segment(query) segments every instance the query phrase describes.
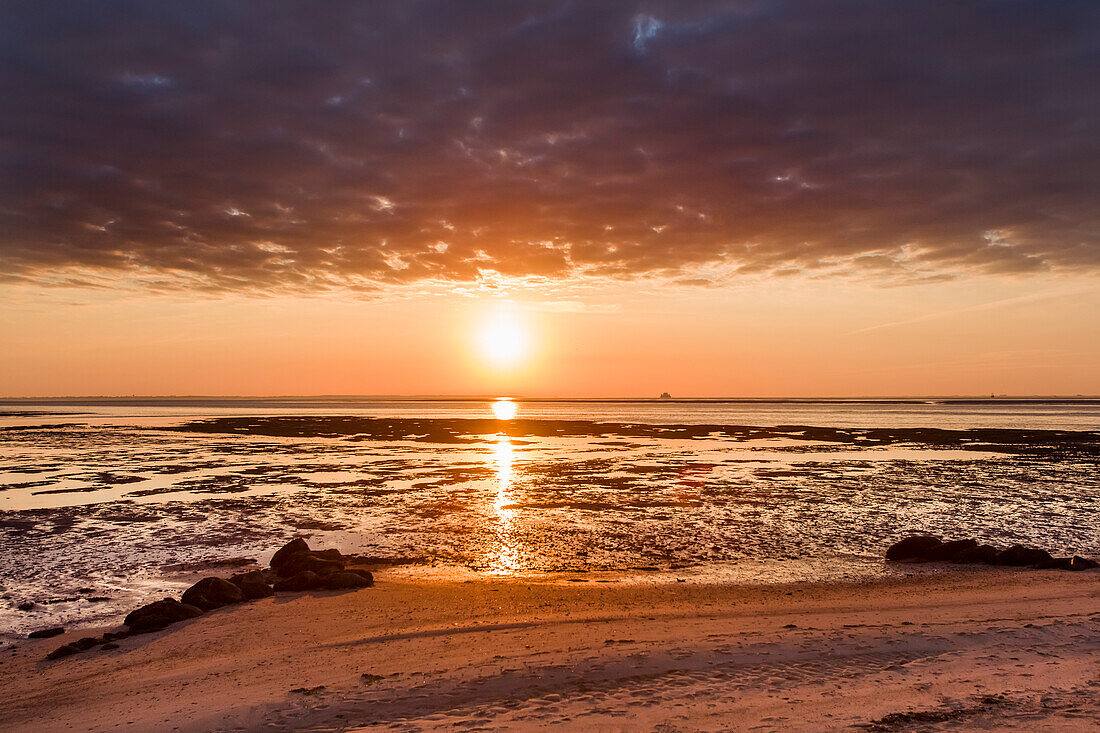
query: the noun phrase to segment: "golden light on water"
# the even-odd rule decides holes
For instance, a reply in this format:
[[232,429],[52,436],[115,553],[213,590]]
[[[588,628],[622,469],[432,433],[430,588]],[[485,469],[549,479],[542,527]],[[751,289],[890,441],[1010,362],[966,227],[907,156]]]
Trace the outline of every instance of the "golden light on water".
[[[515,540],[515,524],[517,520],[517,510],[512,492],[513,482],[514,449],[509,436],[502,432],[495,436],[490,459],[490,464],[493,470],[495,487],[492,496],[492,510],[495,516],[496,545],[492,562],[493,572],[500,574],[512,574],[522,567],[518,544]],[[511,420],[517,413],[517,403],[510,398],[501,397],[489,404],[496,419],[503,421]]]
[[494,506],[499,518],[509,519],[514,515],[514,511],[505,507],[511,503],[509,492],[512,480],[512,466],[514,459],[513,448],[507,436],[499,436],[493,448],[493,466],[496,473],[497,488]]
[[491,407],[495,417],[499,420],[510,420],[514,418],[517,412],[517,406],[515,402],[507,398],[500,398],[492,403]]
[[521,565],[516,545],[511,536],[515,519],[516,511],[513,507],[514,500],[510,492],[513,479],[513,466],[514,458],[513,447],[508,436],[499,434],[493,447],[493,467],[496,474],[496,493],[494,499],[494,508],[497,520],[497,531],[499,547],[495,564],[497,573],[510,573],[519,569]]

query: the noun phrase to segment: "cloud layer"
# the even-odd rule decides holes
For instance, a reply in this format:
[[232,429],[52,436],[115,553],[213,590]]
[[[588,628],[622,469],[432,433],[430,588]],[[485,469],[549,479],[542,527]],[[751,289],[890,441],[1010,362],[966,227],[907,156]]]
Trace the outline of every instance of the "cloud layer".
[[692,276],[708,268],[734,273],[852,272],[886,278],[1098,268],[1100,257],[1100,4],[1093,2],[466,2],[440,1],[255,3],[190,1],[177,3],[89,2],[9,4],[0,40],[0,279],[44,280],[69,271],[153,274],[162,284],[223,289],[306,289],[348,285],[370,288],[421,281],[475,281],[491,272],[508,276],[583,277]]

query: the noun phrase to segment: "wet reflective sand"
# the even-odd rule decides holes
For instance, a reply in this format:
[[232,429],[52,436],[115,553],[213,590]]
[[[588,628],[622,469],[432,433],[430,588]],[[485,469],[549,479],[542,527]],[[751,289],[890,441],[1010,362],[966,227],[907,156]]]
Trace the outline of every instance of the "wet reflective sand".
[[[593,582],[640,573],[669,573],[685,580],[720,576],[759,582],[844,578],[914,570],[884,567],[881,553],[889,540],[913,529],[980,538],[998,546],[1027,541],[1060,552],[1100,556],[1100,494],[1097,490],[1100,436],[1089,431],[879,429],[809,426],[770,427],[547,419],[282,416],[112,421],[73,415],[49,421],[31,414],[0,430],[0,630],[10,633],[51,621],[105,619],[149,595],[186,581],[177,573],[215,559],[262,557],[295,533],[312,534],[323,544],[388,560],[495,575],[569,573],[569,580]],[[39,603],[32,613],[16,610],[25,600]]]

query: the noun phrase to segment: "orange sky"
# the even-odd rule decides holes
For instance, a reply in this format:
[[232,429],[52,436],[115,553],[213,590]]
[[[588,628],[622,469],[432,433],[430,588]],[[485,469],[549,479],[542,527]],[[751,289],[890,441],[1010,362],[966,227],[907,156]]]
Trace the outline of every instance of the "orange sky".
[[[715,289],[631,284],[510,290],[506,296],[418,289],[371,300],[346,296],[264,298],[51,290],[29,286],[1,288],[0,393],[9,396],[83,395],[470,394],[519,394],[531,396],[652,397],[666,390],[678,396],[869,396],[971,394],[1100,394],[1100,339],[1095,338],[1100,290],[1090,278],[991,278],[891,288],[850,281],[766,278]],[[524,355],[510,367],[494,364],[483,348],[482,330],[502,312],[510,313],[529,343]]]
[[[1100,96],[1096,89],[1100,26],[1096,3],[1019,0],[1007,12],[999,3],[745,0],[517,0],[506,2],[233,3],[195,0],[181,3],[21,3],[4,13],[0,119],[0,395],[522,394],[536,396],[805,396],[1100,393]],[[486,322],[511,321],[518,342],[483,345]],[[491,358],[493,352],[523,352],[510,364]]]

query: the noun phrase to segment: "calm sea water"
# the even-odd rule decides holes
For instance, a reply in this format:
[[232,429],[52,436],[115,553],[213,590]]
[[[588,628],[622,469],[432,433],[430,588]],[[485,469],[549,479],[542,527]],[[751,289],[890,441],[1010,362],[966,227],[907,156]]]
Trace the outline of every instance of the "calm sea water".
[[[233,557],[264,560],[289,537],[303,533],[319,544],[441,569],[523,577],[565,572],[576,580],[633,577],[764,582],[862,577],[915,571],[884,566],[881,553],[890,540],[911,530],[980,538],[995,544],[1029,542],[1057,551],[1100,556],[1100,490],[1095,442],[1072,445],[1038,435],[1010,448],[980,438],[962,445],[901,439],[883,445],[813,438],[797,430],[755,438],[706,428],[691,438],[666,437],[659,431],[627,429],[629,425],[778,426],[1040,430],[1100,433],[1100,404],[790,403],[693,403],[487,402],[268,400],[152,403],[0,405],[0,633],[18,634],[47,623],[109,622],[137,603],[185,585],[188,571]],[[174,430],[188,421],[232,417],[275,418],[291,414],[328,426],[327,416],[422,418],[417,434],[384,438],[341,428],[319,438],[257,434],[255,430],[197,433]],[[476,430],[459,442],[431,442],[431,424],[456,418],[478,419]],[[557,431],[557,420],[625,424],[614,429]],[[539,435],[508,429],[515,419],[540,421]]]
[[[807,402],[676,402],[517,401],[517,416],[530,418],[629,421],[653,424],[673,423],[775,426],[780,425],[820,425],[834,427],[937,427],[953,429],[990,428],[1024,428],[1078,430],[1100,430],[1100,400],[1080,401],[1069,404],[1049,401],[960,403],[955,401],[930,399],[913,401]],[[66,402],[54,403],[0,402],[0,425],[67,421],[72,416],[63,414],[31,418],[5,417],[5,412],[34,411],[79,414],[80,419],[95,424],[118,422],[168,425],[177,420],[217,416],[250,415],[361,415],[439,418],[493,416],[492,401],[428,400],[386,400],[259,399],[253,400],[154,400],[143,402]]]

